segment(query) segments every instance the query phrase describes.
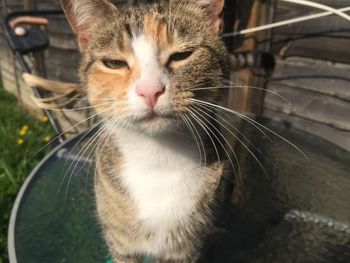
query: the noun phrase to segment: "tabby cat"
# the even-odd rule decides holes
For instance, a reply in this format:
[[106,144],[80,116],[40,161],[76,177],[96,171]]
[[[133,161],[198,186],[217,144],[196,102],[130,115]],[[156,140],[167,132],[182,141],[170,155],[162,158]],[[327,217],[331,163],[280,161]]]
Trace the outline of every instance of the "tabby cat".
[[98,217],[113,260],[119,263],[141,262],[145,254],[153,257],[156,262],[197,262],[203,241],[213,229],[213,217],[221,198],[221,182],[227,166],[227,161],[217,145],[216,129],[213,120],[217,116],[206,108],[204,103],[218,103],[222,97],[222,87],[227,81],[230,70],[229,56],[219,36],[222,26],[222,12],[225,0],[173,0],[151,1],[62,0],[64,10],[77,37],[82,57],[80,75],[90,102],[100,116],[103,124],[100,131],[102,135],[96,155],[96,173],[95,189]]

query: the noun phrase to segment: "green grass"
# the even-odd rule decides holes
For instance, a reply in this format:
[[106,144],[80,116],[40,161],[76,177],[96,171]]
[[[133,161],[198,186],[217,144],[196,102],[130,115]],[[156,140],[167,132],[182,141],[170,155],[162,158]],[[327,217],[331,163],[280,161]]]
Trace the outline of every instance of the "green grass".
[[12,206],[17,193],[23,182],[30,172],[49,150],[49,146],[36,155],[37,151],[45,145],[47,140],[53,135],[51,128],[44,116],[41,120],[27,113],[18,106],[16,98],[0,87],[0,263],[8,262],[7,251],[7,228]]

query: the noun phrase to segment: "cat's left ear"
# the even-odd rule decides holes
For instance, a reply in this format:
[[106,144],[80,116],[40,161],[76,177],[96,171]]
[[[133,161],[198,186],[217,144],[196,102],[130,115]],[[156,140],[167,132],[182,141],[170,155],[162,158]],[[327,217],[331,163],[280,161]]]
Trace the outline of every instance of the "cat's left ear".
[[223,12],[225,1],[226,0],[196,0],[195,2],[203,9],[208,17],[211,21],[211,23],[212,27],[215,32],[220,33],[223,29],[224,22],[223,19]]

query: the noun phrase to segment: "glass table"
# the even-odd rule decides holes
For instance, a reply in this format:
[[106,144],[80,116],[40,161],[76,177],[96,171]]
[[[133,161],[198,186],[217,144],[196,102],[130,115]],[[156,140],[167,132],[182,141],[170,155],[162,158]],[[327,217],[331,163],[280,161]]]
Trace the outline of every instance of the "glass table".
[[[248,123],[240,123],[240,130],[251,142],[247,145],[256,156],[260,163],[238,142],[236,147],[241,170],[239,188],[232,178],[232,196],[216,219],[218,231],[212,234],[205,243],[200,262],[228,262],[271,263],[275,262],[336,263],[350,262],[350,153],[315,136],[292,127],[284,123],[274,122],[264,119],[258,121],[294,144],[307,156],[307,161],[301,153],[284,140],[266,131],[265,135]],[[92,189],[94,174],[90,158],[86,157],[81,158],[81,153],[87,157],[91,150],[88,145],[93,132],[81,134],[57,147],[41,162],[28,178],[17,197],[12,213],[9,231],[9,254],[11,263],[64,263],[102,263],[111,262],[101,235],[101,231],[97,223]]]

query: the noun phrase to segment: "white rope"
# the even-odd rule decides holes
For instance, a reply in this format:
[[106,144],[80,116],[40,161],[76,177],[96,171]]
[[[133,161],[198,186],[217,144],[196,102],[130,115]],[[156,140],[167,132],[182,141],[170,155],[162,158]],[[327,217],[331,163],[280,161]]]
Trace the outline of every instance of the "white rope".
[[306,0],[279,0],[281,1],[293,3],[311,7],[313,7],[313,8],[327,11],[331,12],[345,19],[350,22],[350,16],[341,11],[329,6],[321,4]]
[[[349,21],[350,21],[350,16],[346,15],[344,12],[350,11],[350,6],[338,9],[331,8],[331,7],[315,3],[307,1],[308,2],[308,6],[311,6],[316,8],[315,6],[316,4],[318,9],[328,10],[328,11],[320,13],[304,16],[291,19],[273,23],[256,27],[251,28],[236,32],[223,34],[222,37],[229,37],[234,36],[251,33],[255,32],[269,29],[279,27],[296,23],[300,22],[307,21],[323,17],[335,14],[340,16]],[[301,1],[306,2],[302,0],[280,0],[280,1],[284,1],[291,2],[299,4],[299,1]],[[319,5],[324,6],[321,8],[318,6]]]

